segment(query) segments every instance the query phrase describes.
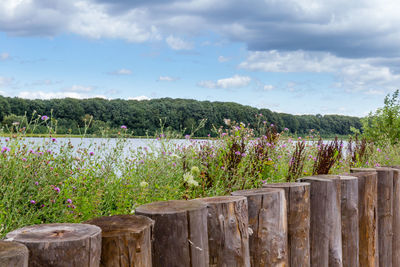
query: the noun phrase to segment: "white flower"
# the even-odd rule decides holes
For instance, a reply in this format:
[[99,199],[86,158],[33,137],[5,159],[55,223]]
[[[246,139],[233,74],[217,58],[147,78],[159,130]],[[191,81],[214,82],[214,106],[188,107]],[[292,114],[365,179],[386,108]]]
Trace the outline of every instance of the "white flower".
[[190,186],[198,186],[198,182],[194,179],[193,175],[189,172],[188,172],[183,175],[184,182],[185,182]]
[[140,187],[144,188],[148,186],[149,184],[147,182],[143,181],[141,182],[140,183]]

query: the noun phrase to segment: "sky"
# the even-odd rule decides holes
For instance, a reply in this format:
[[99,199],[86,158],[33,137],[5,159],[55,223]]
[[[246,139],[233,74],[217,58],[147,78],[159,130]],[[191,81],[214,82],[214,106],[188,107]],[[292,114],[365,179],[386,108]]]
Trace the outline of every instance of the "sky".
[[339,114],[357,116],[364,116],[382,106],[384,97],[398,88],[400,83],[400,2],[392,0],[208,0],[0,0],[0,95],[33,99],[44,99],[70,97],[81,99],[95,97],[145,100],[165,97],[215,101],[226,101],[293,114]]

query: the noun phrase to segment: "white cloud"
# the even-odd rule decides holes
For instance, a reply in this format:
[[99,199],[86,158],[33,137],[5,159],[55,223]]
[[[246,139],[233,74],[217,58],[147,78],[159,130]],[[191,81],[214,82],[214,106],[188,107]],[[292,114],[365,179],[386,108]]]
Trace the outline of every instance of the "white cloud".
[[146,96],[142,95],[143,96],[131,97],[127,99],[130,100],[134,100],[141,101],[146,100],[150,100],[152,99]]
[[[378,92],[387,93],[398,87],[400,80],[400,74],[389,67],[385,65],[387,61],[383,58],[356,58],[352,59],[335,56],[329,53],[297,51],[291,52],[280,52],[273,50],[271,51],[262,51],[250,52],[246,60],[238,65],[239,67],[245,69],[253,71],[276,72],[297,72],[324,73],[332,75],[335,80],[334,86],[344,89],[349,92],[363,92],[366,94],[375,94]],[[389,64],[396,65],[400,64],[400,58],[393,58]]]
[[99,98],[108,99],[107,97],[103,95],[91,94],[91,95],[83,93],[77,92],[48,92],[42,91],[38,90],[40,91],[24,91],[17,93],[17,97],[29,99],[50,99],[71,98],[81,99],[94,98]]
[[87,86],[77,85],[73,85],[73,86],[66,88],[63,89],[63,91],[68,92],[89,92],[93,90],[93,87]]
[[274,89],[274,86],[272,85],[264,85],[263,88],[264,91],[270,91]]
[[200,81],[197,86],[208,88],[220,88],[224,89],[237,88],[244,87],[250,84],[251,80],[251,78],[247,76],[234,75],[233,77],[226,78],[217,80],[216,82],[212,81]]
[[132,73],[132,71],[128,69],[123,68],[121,69],[120,69],[116,71],[110,72],[110,74],[115,75],[131,75]]
[[166,39],[167,44],[174,50],[189,50],[193,49],[193,44],[191,43],[189,43],[180,38],[169,35]]
[[162,81],[171,82],[178,80],[178,78],[167,76],[160,76],[158,79],[158,81]]
[[10,55],[8,53],[4,52],[0,54],[0,60],[6,60],[10,58]]
[[219,63],[220,61],[221,63],[230,61],[230,58],[222,56],[219,56],[218,59]]

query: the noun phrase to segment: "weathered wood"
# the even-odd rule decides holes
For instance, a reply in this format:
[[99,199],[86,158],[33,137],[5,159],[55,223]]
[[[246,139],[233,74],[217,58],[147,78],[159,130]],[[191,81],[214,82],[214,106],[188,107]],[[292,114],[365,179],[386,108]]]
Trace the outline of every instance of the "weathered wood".
[[304,267],[310,266],[310,243],[309,239],[310,223],[310,183],[299,183],[293,182],[291,183],[286,183],[264,184],[263,188],[280,188],[285,190],[286,201],[287,205],[288,235],[288,252],[289,266]]
[[351,171],[351,175],[358,178],[358,195],[359,201],[358,200],[359,221],[359,267],[375,267],[379,266],[378,239],[377,214],[377,174],[375,169],[365,169],[353,168]]
[[392,266],[397,267],[395,266],[400,266],[400,166],[393,166],[394,170],[393,175],[393,226],[392,224],[393,229],[392,250]]
[[171,200],[146,204],[141,206],[136,209],[136,214],[148,216],[155,221],[152,246],[152,262],[155,267],[173,266],[186,267],[208,266],[209,262],[207,222],[207,205],[197,200],[186,201],[184,200]]
[[154,221],[147,217],[138,215],[115,215],[96,218],[85,222],[85,223],[95,225],[101,228],[102,232],[102,245],[100,266],[109,267],[129,266],[142,267],[152,267],[151,254],[151,237],[152,229],[154,225]]
[[199,200],[207,204],[208,211],[208,215],[207,219],[208,223],[208,237],[210,266],[221,267],[227,266],[232,267],[250,267],[249,245],[248,222],[248,213],[247,198],[240,196],[223,196],[219,197],[212,197],[200,199]]
[[280,189],[275,189],[264,188],[260,189],[245,190],[233,192],[232,195],[239,196],[246,196],[248,202],[249,228],[251,229],[249,241],[250,253],[250,262],[252,267],[267,266],[288,266],[288,242],[286,200],[284,190]]
[[358,178],[353,176],[340,176],[341,186],[341,216],[342,238],[343,266],[346,267],[359,267],[359,256],[357,252],[359,251],[359,223],[358,200]]
[[101,251],[101,229],[95,225],[81,224],[57,223],[55,224],[45,224],[29,226],[21,228],[7,234],[8,240],[13,240],[22,243],[28,247],[29,251],[29,266],[35,267],[52,266],[66,267],[99,266]]
[[385,168],[376,168],[378,176],[378,238],[379,260],[379,266],[392,267],[392,247],[393,231],[392,227],[393,219],[393,169],[389,168]]
[[338,177],[323,178],[319,177],[305,177],[298,180],[302,182],[308,182],[311,184],[310,193],[310,208],[311,212],[310,227],[310,244],[311,266],[321,267],[324,266],[336,266],[340,267],[343,266],[342,255],[341,228],[340,186],[340,181]]
[[16,242],[8,241],[4,241],[0,240],[0,266],[9,267],[7,266],[18,267],[28,267],[28,264],[29,252],[26,246],[20,243]]

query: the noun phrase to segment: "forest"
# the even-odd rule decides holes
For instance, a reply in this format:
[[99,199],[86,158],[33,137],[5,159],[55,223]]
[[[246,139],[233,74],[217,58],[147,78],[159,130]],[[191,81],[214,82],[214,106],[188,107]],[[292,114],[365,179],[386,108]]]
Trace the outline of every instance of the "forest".
[[81,134],[84,128],[87,134],[100,135],[105,129],[118,130],[123,124],[136,136],[152,136],[161,128],[168,129],[190,135],[202,119],[206,119],[204,126],[196,131],[194,136],[198,137],[215,136],[213,130],[225,124],[224,120],[228,119],[233,122],[242,123],[255,128],[260,125],[275,125],[278,131],[283,131],[286,127],[291,134],[306,135],[312,130],[319,132],[322,136],[345,135],[351,134],[350,128],[361,130],[362,126],[360,118],[340,115],[296,115],[274,112],[268,109],[261,109],[230,102],[216,102],[165,98],[141,101],[116,99],[110,100],[100,98],[82,99],[75,99],[71,98],[44,100],[31,100],[14,97],[6,97],[0,96],[0,122],[4,132],[11,131],[17,123],[20,128],[34,120],[39,120],[44,116],[50,117],[48,121],[41,124],[35,129],[35,133],[46,133],[46,123],[50,122],[57,125],[57,134]]

